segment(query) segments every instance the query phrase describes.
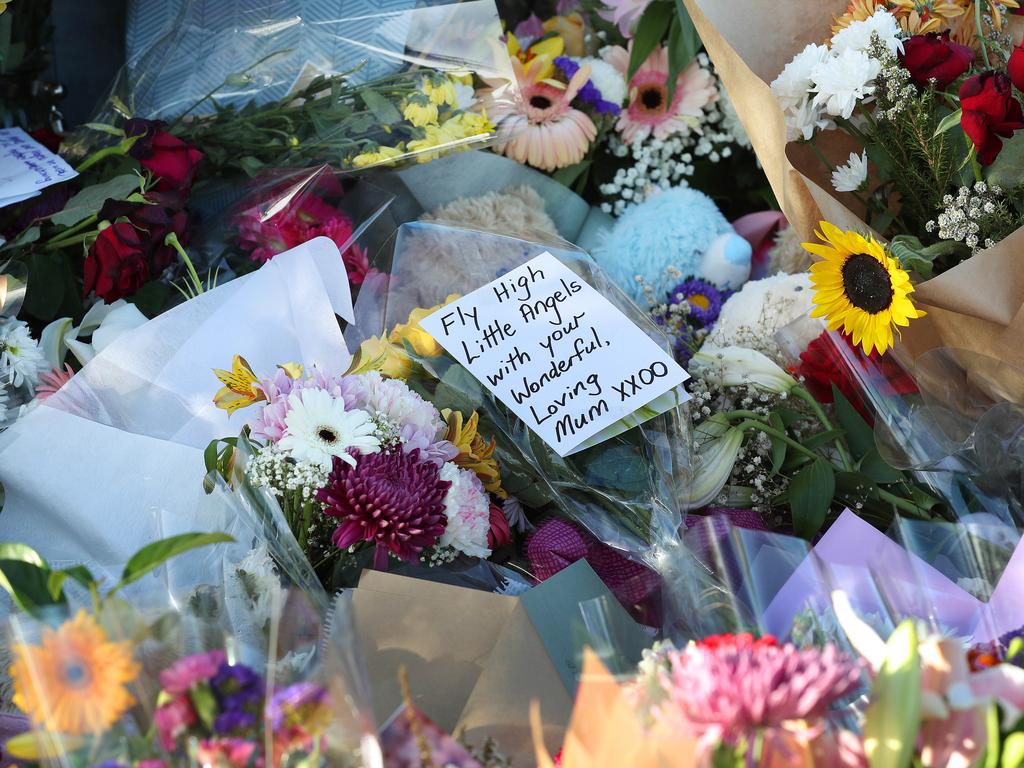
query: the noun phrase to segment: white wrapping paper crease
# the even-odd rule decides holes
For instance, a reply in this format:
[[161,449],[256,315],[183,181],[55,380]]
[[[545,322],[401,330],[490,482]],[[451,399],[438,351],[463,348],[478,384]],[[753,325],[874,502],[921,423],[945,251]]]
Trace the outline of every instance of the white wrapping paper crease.
[[155,539],[181,532],[218,530],[225,524],[224,499],[203,494],[203,451],[211,440],[238,434],[245,420],[239,413],[232,418],[214,407],[211,399],[220,385],[210,369],[230,367],[233,354],[245,356],[258,374],[270,375],[278,364],[296,361],[333,373],[344,371],[351,360],[334,315],[354,320],[349,285],[338,247],[328,238],[318,238],[274,258],[256,272],[223,285],[181,305],[121,337],[90,361],[62,390],[0,434],[0,478],[7,495],[0,519],[0,541],[26,542],[55,564],[81,562],[113,581],[130,555]]

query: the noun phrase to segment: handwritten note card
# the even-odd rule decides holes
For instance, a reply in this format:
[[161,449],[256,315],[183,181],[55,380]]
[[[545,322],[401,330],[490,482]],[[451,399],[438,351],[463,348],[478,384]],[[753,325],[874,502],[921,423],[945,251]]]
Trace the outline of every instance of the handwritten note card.
[[423,320],[420,325],[562,457],[636,425],[687,398],[679,386],[689,376],[667,353],[584,280],[548,252],[544,253],[495,281],[442,308]]
[[25,200],[40,194],[42,189],[77,176],[77,172],[61,158],[48,150],[19,128],[0,129],[0,208]]

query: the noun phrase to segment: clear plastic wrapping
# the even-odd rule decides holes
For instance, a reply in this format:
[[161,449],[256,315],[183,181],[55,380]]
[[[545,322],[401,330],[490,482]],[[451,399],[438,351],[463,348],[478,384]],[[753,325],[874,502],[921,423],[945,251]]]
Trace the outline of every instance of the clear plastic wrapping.
[[[407,157],[423,163],[445,152],[485,144],[495,137],[499,128],[483,107],[484,90],[492,113],[515,97],[517,86],[503,38],[498,11],[492,0],[431,4],[347,15],[344,6],[275,1],[225,10],[203,0],[186,2],[167,34],[128,60],[92,125],[107,125],[119,130],[123,118],[137,117],[168,122],[171,133],[198,147],[218,176],[227,170],[251,174],[266,166],[308,166],[324,163],[350,169],[397,162]],[[76,154],[92,146],[100,135],[94,129],[81,132],[70,151]]]

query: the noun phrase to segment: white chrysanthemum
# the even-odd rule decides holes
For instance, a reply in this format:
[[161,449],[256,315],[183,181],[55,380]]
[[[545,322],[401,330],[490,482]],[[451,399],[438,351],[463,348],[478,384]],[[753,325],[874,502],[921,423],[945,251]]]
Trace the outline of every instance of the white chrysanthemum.
[[866,150],[862,154],[850,153],[849,162],[836,168],[832,175],[832,183],[837,192],[854,192],[860,190],[867,180],[868,171]]
[[441,547],[450,547],[469,556],[484,558],[490,556],[491,550],[488,545],[488,535],[490,527],[489,501],[485,490],[474,472],[460,469],[453,464],[447,463],[442,468],[440,474],[441,480],[452,483],[444,499],[447,522],[445,530],[437,544]]
[[44,356],[35,339],[31,337],[26,323],[13,319],[0,324],[0,381],[12,384],[16,387],[27,385],[31,391],[34,387],[40,373],[48,368]]
[[872,42],[872,35],[877,33],[880,39],[894,55],[903,51],[902,33],[895,16],[883,7],[879,7],[873,15],[865,20],[853,22],[837,33],[832,39],[831,47],[833,52],[838,54],[848,50],[867,52]]
[[785,110],[785,115],[787,130],[787,141],[794,141],[799,139],[810,140],[817,131],[830,129],[834,127],[834,123],[825,115],[821,106],[815,105],[811,99],[807,98],[801,104],[794,108]]
[[477,102],[476,91],[473,86],[455,80],[454,85],[456,100],[455,108],[461,111],[469,111]]
[[771,84],[771,89],[783,110],[797,109],[807,98],[813,84],[812,75],[816,68],[824,61],[830,57],[830,51],[824,46],[811,43],[794,58]]
[[817,66],[812,74],[812,78],[815,84],[812,90],[817,94],[813,102],[815,106],[822,106],[829,115],[847,119],[851,117],[858,103],[873,96],[875,89],[874,82],[881,69],[881,63],[860,51],[848,49],[838,55],[830,57]]
[[286,451],[297,461],[315,464],[324,469],[330,469],[334,457],[338,457],[354,466],[356,460],[349,452],[350,448],[362,453],[374,453],[380,449],[380,442],[376,434],[376,428],[369,413],[359,410],[346,411],[344,399],[336,397],[321,389],[306,389],[288,396],[289,411],[285,419],[285,434],[278,444],[280,448]]
[[622,106],[625,102],[628,92],[627,83],[619,71],[612,65],[600,58],[592,57],[586,57],[575,60],[582,66],[590,66],[590,80],[600,93],[603,100]]

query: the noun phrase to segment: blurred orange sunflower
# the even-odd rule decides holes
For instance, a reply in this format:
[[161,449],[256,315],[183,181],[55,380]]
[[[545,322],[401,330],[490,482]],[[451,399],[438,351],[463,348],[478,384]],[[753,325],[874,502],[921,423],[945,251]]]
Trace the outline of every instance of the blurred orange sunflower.
[[131,642],[111,642],[101,627],[82,609],[76,616],[55,629],[44,629],[40,644],[11,644],[13,663],[10,670],[15,693],[12,701],[39,727],[51,732],[70,735],[81,735],[101,732],[111,727],[135,701],[126,686],[139,674],[139,666],[132,658]]

